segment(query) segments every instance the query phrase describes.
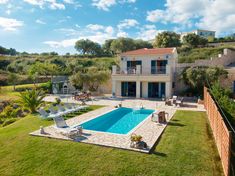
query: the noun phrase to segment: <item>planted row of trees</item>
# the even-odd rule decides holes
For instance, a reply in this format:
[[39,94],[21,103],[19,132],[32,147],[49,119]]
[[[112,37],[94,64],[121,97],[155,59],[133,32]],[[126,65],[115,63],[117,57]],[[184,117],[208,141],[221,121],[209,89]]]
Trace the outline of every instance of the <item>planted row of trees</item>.
[[88,39],[85,40],[85,39],[78,40],[75,44],[75,49],[80,53],[84,55],[104,56],[112,56],[126,51],[138,49],[143,48],[151,48],[153,47],[151,43],[146,41],[140,40],[133,40],[135,39],[120,37],[122,38],[112,39],[106,40],[104,44],[102,46],[99,44]]

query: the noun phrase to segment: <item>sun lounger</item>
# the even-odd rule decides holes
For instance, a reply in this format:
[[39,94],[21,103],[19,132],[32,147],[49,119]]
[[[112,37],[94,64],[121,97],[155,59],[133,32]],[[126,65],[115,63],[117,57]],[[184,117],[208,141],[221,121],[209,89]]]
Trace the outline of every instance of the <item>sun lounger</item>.
[[56,111],[54,107],[52,106],[49,108],[50,114],[53,114],[57,116],[62,116],[66,114],[64,112],[60,112]]
[[82,135],[82,128],[80,127],[74,127],[68,126],[64,119],[61,117],[56,117],[55,119],[54,117],[55,126],[55,130],[56,128],[57,132],[69,138],[75,138]]
[[56,114],[47,113],[44,109],[39,109],[38,111],[41,117],[45,119],[50,118],[54,118],[60,116]]
[[58,110],[63,113],[66,114],[68,114],[74,112],[72,109],[66,109],[62,106],[61,105],[57,105]]

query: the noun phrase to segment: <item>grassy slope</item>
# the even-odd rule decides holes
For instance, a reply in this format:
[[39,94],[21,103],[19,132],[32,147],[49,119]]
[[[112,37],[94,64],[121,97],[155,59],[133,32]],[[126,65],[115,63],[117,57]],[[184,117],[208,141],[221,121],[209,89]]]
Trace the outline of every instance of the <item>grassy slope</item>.
[[222,54],[224,48],[228,48],[232,49],[233,47],[229,45],[227,46],[218,47],[212,48],[195,48],[185,52],[178,50],[179,55],[178,59],[180,63],[190,63],[195,61],[196,60],[201,59],[205,59],[216,58],[218,57],[218,54]]
[[[2,86],[0,90],[0,100],[15,100],[19,98],[18,95],[19,97],[20,93],[15,91],[13,91],[13,86]],[[21,85],[17,85],[16,88],[24,88],[22,87],[33,88],[34,86],[34,84],[25,84]],[[37,85],[39,85],[38,83]]]
[[29,136],[28,133],[39,128],[40,125],[48,125],[53,122],[43,121],[31,116],[23,119],[5,128],[0,129],[0,175],[57,175],[123,175],[211,175],[221,175],[221,170],[220,161],[212,139],[210,131],[207,124],[205,113],[200,112],[178,111],[170,125],[167,128],[153,154],[145,154],[134,152],[79,143]]

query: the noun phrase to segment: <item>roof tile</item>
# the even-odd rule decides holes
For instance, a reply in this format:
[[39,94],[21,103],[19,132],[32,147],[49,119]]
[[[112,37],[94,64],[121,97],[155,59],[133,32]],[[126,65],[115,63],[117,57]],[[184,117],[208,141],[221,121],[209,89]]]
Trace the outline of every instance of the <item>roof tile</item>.
[[131,51],[128,51],[120,54],[123,56],[124,55],[143,55],[154,54],[152,55],[157,54],[172,54],[175,48],[155,48],[153,49],[144,48],[140,49]]

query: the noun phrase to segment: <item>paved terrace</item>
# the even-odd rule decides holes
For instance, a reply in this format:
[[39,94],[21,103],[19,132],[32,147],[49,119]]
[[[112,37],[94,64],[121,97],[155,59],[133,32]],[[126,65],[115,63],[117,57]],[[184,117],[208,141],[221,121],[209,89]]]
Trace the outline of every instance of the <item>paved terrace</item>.
[[[163,132],[167,125],[168,124],[159,124],[151,121],[151,115],[133,130],[133,132],[126,135],[115,134],[88,130],[83,129],[83,136],[76,139],[73,141],[86,143],[90,144],[94,144],[108,147],[112,147],[130,150],[133,150],[146,153],[149,153],[156,142],[159,138]],[[165,106],[164,102],[151,100],[133,99],[112,99],[101,97],[103,98],[97,98],[91,101],[86,104],[101,105],[106,105],[106,107],[95,110],[81,115],[73,118],[66,121],[68,125],[77,125],[82,123],[85,121],[95,118],[100,115],[112,110],[115,109],[114,106],[121,103],[125,107],[134,107],[142,105],[146,108],[150,109],[161,110],[165,111],[170,114],[167,119],[168,123],[173,116],[176,110],[185,110],[204,111],[203,105],[198,105],[194,103],[187,103],[187,107],[179,108],[171,106]],[[57,133],[53,125],[45,128],[46,135],[40,134],[39,130],[38,130],[29,134],[36,136],[39,136],[58,139],[67,140],[73,140]],[[142,136],[144,141],[147,143],[148,147],[146,150],[135,149],[130,147],[130,137],[132,133],[134,133]],[[75,102],[71,98],[62,98],[62,102]],[[55,96],[50,96],[45,99],[47,101],[54,101]]]

